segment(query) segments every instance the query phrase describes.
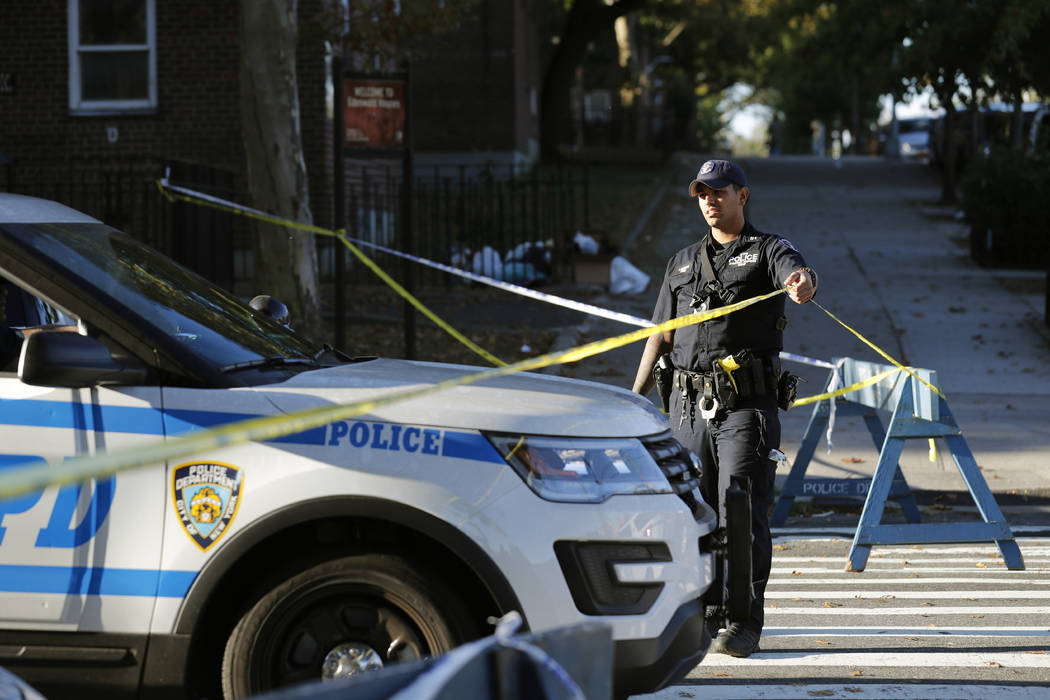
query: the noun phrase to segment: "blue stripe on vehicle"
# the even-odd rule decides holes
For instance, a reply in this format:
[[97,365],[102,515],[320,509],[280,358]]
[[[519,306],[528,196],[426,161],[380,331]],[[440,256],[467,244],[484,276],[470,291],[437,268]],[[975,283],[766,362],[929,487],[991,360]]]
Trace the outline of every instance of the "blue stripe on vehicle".
[[[16,425],[32,427],[47,427],[135,434],[164,435],[166,426],[168,435],[179,435],[203,428],[211,428],[236,421],[260,417],[254,414],[208,411],[171,409],[163,413],[158,409],[150,407],[119,406],[25,399],[0,399],[0,425]],[[272,440],[276,442],[319,445],[325,442],[326,427],[322,426]]]
[[0,565],[0,591],[5,592],[86,595],[112,595],[183,598],[198,574],[194,571],[127,569],[77,566]]
[[[236,413],[217,412],[183,409],[170,409],[165,412],[165,419],[168,430],[168,434],[174,436],[191,432],[200,428],[213,428],[227,423],[261,417],[259,415]],[[285,443],[319,445],[324,444],[327,426],[319,427],[269,440],[268,442],[281,442]]]
[[47,462],[43,457],[32,455],[6,454],[0,454],[0,470],[17,467],[27,466],[32,463]]
[[[261,417],[256,414],[180,409],[169,409],[163,412],[151,407],[116,406],[27,399],[0,399],[0,424],[39,427],[48,427],[136,434],[163,435],[178,436],[202,429],[207,429],[238,421]],[[499,463],[503,463],[503,459],[483,436],[473,433],[445,431],[443,456]],[[309,445],[325,445],[327,425],[272,439],[267,442]]]
[[480,434],[457,432],[445,430],[442,449],[442,456],[504,464],[506,462],[487,439]]
[[163,428],[160,410],[155,408],[104,405],[28,399],[0,399],[0,424],[60,428],[142,434],[163,435]]

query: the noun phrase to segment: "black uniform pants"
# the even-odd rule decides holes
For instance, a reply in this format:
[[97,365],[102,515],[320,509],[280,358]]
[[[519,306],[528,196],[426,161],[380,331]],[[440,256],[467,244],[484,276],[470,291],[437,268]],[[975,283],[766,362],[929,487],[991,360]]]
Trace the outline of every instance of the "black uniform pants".
[[732,478],[748,479],[750,488],[751,510],[753,600],[750,619],[746,626],[759,633],[763,627],[764,592],[771,568],[772,546],[768,511],[774,502],[775,463],[768,459],[769,449],[780,448],[781,428],[774,397],[750,401],[730,412],[719,411],[719,419],[708,421],[700,417],[698,408],[691,421],[689,407],[685,406],[685,418],[682,422],[682,398],[679,392],[672,392],[669,422],[676,438],[700,457],[703,469],[717,468],[718,476],[720,521],[724,523],[724,494]]

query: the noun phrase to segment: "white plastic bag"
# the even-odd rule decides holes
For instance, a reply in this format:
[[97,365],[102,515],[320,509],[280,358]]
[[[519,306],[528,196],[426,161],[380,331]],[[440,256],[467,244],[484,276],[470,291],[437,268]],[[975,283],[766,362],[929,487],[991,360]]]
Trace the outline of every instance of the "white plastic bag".
[[574,237],[574,244],[582,254],[595,255],[599,253],[599,244],[596,239],[579,231],[577,231]]
[[474,253],[472,261],[472,267],[474,273],[498,279],[502,277],[502,262],[499,253],[489,246],[485,246],[481,251]]
[[612,259],[610,266],[610,293],[618,295],[633,295],[642,294],[647,288],[650,281],[650,276],[635,267],[622,256],[617,256]]

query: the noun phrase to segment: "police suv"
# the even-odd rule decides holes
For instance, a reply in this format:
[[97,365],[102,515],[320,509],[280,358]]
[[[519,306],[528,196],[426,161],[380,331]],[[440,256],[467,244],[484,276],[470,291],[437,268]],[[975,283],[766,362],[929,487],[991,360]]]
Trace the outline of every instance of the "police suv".
[[[492,631],[487,620],[515,609],[533,632],[595,619],[610,624],[615,642],[615,693],[650,692],[680,677],[702,658],[708,644],[700,598],[714,577],[713,557],[705,545],[718,520],[697,491],[697,466],[670,434],[664,417],[640,396],[594,383],[524,372],[390,404],[363,416],[264,442],[215,449],[77,484],[57,485],[0,501],[0,663],[52,697],[243,697],[298,682],[334,678],[443,652]],[[469,367],[345,355],[314,344],[144,245],[84,214],[47,200],[0,193],[0,481],[5,469],[145,446],[250,417],[271,416],[417,389],[477,371]]]

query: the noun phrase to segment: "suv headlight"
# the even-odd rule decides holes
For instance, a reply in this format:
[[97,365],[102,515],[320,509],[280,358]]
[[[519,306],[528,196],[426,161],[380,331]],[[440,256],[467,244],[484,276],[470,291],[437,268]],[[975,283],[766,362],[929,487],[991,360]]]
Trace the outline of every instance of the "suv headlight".
[[486,433],[486,437],[532,490],[544,499],[561,502],[600,503],[615,494],[658,494],[673,493],[671,486],[655,461],[640,441],[632,438],[569,438]]

